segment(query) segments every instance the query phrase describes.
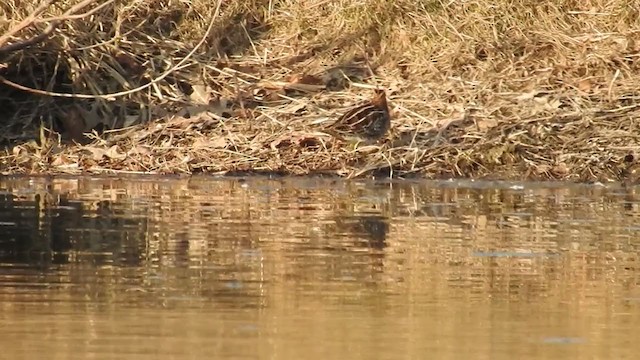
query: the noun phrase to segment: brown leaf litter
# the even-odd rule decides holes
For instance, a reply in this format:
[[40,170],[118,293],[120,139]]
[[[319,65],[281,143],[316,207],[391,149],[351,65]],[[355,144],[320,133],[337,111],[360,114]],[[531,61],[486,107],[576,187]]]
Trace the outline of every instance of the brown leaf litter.
[[[0,139],[5,146],[0,161],[3,174],[160,173],[213,173],[264,172],[299,175],[328,174],[350,177],[373,175],[404,177],[457,177],[589,181],[621,180],[633,184],[639,172],[636,154],[640,146],[638,74],[640,70],[640,47],[636,40],[637,10],[624,1],[546,4],[543,12],[535,4],[469,1],[436,3],[426,8],[417,1],[362,0],[351,2],[316,0],[302,2],[244,1],[198,1],[188,2],[126,1],[96,4],[84,0],[53,7],[46,3],[13,2],[1,8],[0,39],[0,115],[4,118]],[[385,89],[392,126],[377,143],[356,145],[327,134],[327,126],[369,98],[375,89]]]

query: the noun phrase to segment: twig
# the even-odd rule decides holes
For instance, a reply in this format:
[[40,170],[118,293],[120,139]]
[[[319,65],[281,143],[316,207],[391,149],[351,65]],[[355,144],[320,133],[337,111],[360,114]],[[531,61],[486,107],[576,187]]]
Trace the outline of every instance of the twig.
[[[42,4],[28,17],[12,29],[6,34],[0,37],[0,55],[24,49],[43,41],[59,26],[61,22],[72,19],[76,19],[88,16],[96,12],[107,5],[115,0],[109,0],[102,4],[85,13],[77,15],[72,15],[86,6],[95,2],[97,0],[85,0],[70,8],[60,16],[56,17],[41,19],[37,20],[36,17],[46,10],[49,6],[58,0],[47,0]],[[50,22],[41,34],[28,39],[19,41],[5,46],[1,46],[8,41],[8,38],[23,29],[31,25],[44,22]]]
[[45,0],[39,7],[35,9],[33,13],[11,29],[4,35],[0,36],[0,54],[2,53],[4,48],[1,46],[7,42],[9,38],[18,32],[25,28],[29,26],[34,22],[36,17],[46,10],[50,5],[58,0]]
[[41,19],[34,21],[35,23],[39,23],[53,21],[60,21],[73,20],[80,19],[93,14],[99,10],[114,2],[114,0],[109,0],[84,13],[75,15],[69,15],[80,9],[89,3],[96,0],[87,0],[71,8],[61,16],[54,17]]
[[138,92],[158,83],[179,68],[183,68],[183,66],[202,45],[208,37],[213,27],[214,21],[219,15],[221,4],[223,0],[218,0],[217,6],[213,11],[212,17],[208,27],[205,33],[201,39],[191,51],[182,59],[177,64],[149,82],[136,88],[130,90],[107,94],[98,95],[78,94],[51,92],[32,88],[18,84],[0,76],[0,82],[20,90],[46,96],[69,98],[82,98],[114,100],[114,98],[129,95]]
[[20,41],[14,43],[0,48],[0,55],[6,54],[14,51],[21,50],[43,41],[56,29],[60,22],[58,21],[54,21],[49,24],[42,33],[36,36],[26,40]]

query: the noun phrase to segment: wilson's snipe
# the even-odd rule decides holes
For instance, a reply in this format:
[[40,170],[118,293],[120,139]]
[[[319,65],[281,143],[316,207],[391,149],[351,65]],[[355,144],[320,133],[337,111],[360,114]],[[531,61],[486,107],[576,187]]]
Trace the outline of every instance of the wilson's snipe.
[[344,114],[335,122],[328,127],[327,131],[344,138],[357,138],[370,141],[382,138],[390,128],[390,114],[386,99],[386,95],[384,90],[376,90],[374,97],[369,101],[351,109]]

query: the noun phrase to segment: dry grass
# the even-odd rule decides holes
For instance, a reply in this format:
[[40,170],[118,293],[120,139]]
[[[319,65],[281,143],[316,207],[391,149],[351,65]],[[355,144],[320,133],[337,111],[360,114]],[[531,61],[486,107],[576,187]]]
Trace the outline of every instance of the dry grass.
[[[4,173],[146,172],[171,173],[261,171],[291,174],[329,173],[350,176],[378,175],[441,177],[484,177],[522,179],[609,180],[635,176],[635,153],[639,146],[637,74],[640,67],[639,6],[619,0],[560,1],[545,3],[530,1],[461,1],[311,0],[305,1],[225,0],[217,13],[214,1],[195,0],[191,2],[139,0],[126,0],[79,7],[75,17],[60,22],[47,40],[21,50],[0,53],[0,109],[5,110],[2,142],[6,147],[0,161]],[[377,85],[386,88],[393,112],[392,131],[384,142],[366,147],[341,142],[321,132],[323,127],[355,103],[370,96]],[[40,20],[14,34],[0,46],[43,33],[54,18],[81,2],[62,0],[35,17]],[[37,4],[19,7],[12,0],[0,6],[0,34],[6,33],[33,12]],[[15,89],[15,83],[51,93],[46,95]],[[73,98],[61,96],[69,93],[86,95]],[[67,137],[83,143],[70,143]]]

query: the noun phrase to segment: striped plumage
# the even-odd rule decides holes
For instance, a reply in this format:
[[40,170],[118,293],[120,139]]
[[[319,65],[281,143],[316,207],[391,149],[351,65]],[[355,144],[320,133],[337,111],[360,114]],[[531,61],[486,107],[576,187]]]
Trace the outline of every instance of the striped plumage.
[[384,90],[376,90],[374,97],[369,101],[351,109],[341,116],[338,120],[328,127],[329,131],[341,137],[348,138],[355,137],[364,140],[377,140],[383,137],[390,128],[390,114],[386,99],[386,95]]

